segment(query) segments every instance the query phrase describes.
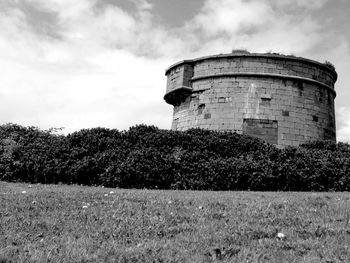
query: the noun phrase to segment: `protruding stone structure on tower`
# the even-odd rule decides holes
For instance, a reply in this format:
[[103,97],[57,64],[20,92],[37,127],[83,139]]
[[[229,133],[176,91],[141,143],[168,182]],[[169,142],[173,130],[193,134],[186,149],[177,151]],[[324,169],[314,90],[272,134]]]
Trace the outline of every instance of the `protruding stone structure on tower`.
[[164,98],[166,102],[174,106],[172,130],[183,130],[196,127],[214,130],[233,131],[254,136],[281,147],[290,145],[295,146],[310,140],[321,139],[336,140],[335,127],[334,101],[336,94],[333,86],[337,79],[337,74],[333,66],[329,63],[320,63],[316,61],[298,57],[266,53],[267,54],[253,53],[239,50],[228,54],[223,54],[182,61],[175,64],[166,70],[167,82],[167,89]]

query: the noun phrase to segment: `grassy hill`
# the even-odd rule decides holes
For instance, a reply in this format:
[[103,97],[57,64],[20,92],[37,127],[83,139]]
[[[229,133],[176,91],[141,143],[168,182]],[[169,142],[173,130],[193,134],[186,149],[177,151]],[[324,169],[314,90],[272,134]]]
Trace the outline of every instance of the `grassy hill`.
[[0,262],[350,262],[350,193],[249,192],[164,191],[156,190],[125,190],[108,188],[56,185],[0,183]]

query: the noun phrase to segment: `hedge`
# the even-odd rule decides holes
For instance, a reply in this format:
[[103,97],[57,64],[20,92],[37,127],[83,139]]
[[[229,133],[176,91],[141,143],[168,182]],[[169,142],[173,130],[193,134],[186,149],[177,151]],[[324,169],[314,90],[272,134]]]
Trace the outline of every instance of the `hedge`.
[[284,191],[350,191],[350,146],[346,143],[336,143],[328,141],[316,141],[307,143],[297,147],[290,147],[279,149],[259,139],[235,133],[193,129],[182,131],[161,130],[154,126],[139,125],[132,127],[127,131],[103,128],[85,129],[65,136],[56,134],[54,130],[41,130],[35,127],[25,127],[14,124],[0,125],[0,180],[12,182],[81,184],[86,185],[102,185],[108,187],[162,189],[225,190]]

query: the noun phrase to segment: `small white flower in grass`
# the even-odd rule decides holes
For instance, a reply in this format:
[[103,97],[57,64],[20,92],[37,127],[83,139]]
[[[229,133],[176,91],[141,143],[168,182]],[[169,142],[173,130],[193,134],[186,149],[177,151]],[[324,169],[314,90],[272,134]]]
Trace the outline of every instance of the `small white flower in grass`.
[[114,191],[110,191],[110,194],[114,194]]
[[277,234],[277,238],[281,239],[285,239],[286,238],[285,234],[284,234],[280,232],[278,233]]
[[87,205],[83,205],[82,208],[85,209],[89,207]]
[[105,197],[109,196],[107,195],[109,194],[104,194]]
[[20,193],[25,194],[26,194],[26,191],[23,191]]
[[170,200],[169,199],[168,204],[172,204],[172,201]]
[[201,206],[199,206],[198,209],[202,210],[204,208]]

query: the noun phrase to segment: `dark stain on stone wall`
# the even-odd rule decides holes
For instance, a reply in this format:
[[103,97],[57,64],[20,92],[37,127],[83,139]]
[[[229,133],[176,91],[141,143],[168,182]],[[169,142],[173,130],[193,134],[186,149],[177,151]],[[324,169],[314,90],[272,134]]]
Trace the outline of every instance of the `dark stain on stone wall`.
[[243,134],[246,134],[252,136],[257,137],[266,141],[273,144],[277,144],[278,140],[278,122],[276,121],[265,119],[244,119],[243,122]]

